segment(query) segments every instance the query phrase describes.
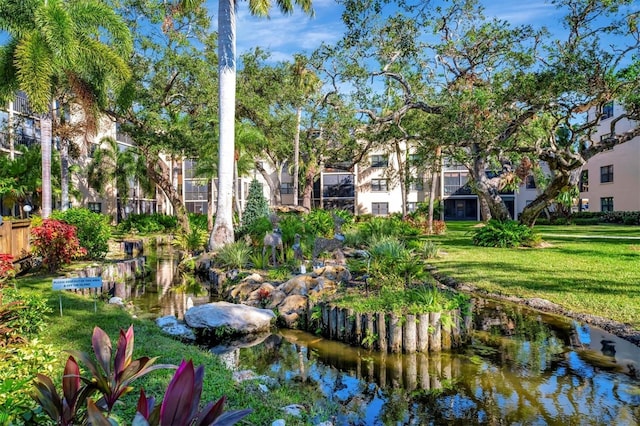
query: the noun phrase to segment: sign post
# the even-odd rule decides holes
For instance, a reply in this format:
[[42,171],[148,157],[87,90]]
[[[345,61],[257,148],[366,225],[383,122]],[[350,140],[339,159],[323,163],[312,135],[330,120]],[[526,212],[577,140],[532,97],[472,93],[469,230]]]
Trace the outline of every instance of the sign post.
[[[102,277],[82,277],[78,278],[52,279],[52,290],[75,290],[97,288],[102,288]],[[63,316],[62,301],[61,295],[59,295],[59,304],[61,317]],[[97,305],[96,298],[94,295],[94,312],[97,312]]]

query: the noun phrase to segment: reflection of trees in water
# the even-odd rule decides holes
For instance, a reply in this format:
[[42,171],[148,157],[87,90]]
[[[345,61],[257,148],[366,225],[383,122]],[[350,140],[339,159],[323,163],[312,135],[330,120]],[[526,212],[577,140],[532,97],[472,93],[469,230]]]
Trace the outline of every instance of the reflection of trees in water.
[[[620,380],[623,376],[609,374],[582,360],[577,353],[563,346],[559,339],[547,334],[545,339],[536,338],[535,342],[520,338],[507,343],[491,335],[485,351],[476,352],[472,348],[461,354],[423,354],[401,355],[370,352],[306,335],[286,332],[285,337],[293,343],[284,341],[278,355],[258,348],[253,349],[249,360],[243,353],[241,362],[248,367],[261,363],[260,372],[269,371],[281,380],[317,386],[327,398],[338,402],[350,413],[342,420],[355,424],[563,424],[635,424],[639,421],[640,393]],[[537,328],[531,325],[525,336],[542,336]],[[488,344],[498,344],[491,349]],[[628,422],[619,419],[633,419]]]

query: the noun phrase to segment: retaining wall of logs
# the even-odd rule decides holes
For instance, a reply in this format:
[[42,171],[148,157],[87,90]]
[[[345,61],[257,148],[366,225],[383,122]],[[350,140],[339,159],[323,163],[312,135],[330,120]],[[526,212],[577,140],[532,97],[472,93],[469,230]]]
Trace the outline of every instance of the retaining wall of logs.
[[408,314],[404,316],[392,313],[357,313],[352,309],[338,307],[322,301],[316,305],[310,302],[307,311],[307,322],[308,331],[314,332],[318,329],[325,338],[383,352],[394,353],[438,352],[460,346],[467,337],[466,330],[470,330],[472,326],[470,314],[463,318],[460,309],[444,312],[434,312],[416,315]]

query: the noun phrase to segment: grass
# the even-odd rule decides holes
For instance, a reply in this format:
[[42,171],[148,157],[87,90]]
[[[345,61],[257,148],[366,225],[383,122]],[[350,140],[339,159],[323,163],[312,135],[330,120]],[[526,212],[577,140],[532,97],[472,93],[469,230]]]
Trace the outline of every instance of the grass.
[[544,248],[524,249],[505,249],[477,247],[471,244],[471,233],[477,223],[465,222],[450,222],[446,235],[434,237],[445,254],[432,261],[440,272],[461,282],[469,283],[487,291],[526,298],[539,297],[549,300],[575,312],[594,314],[628,324],[640,331],[640,241],[626,237],[640,237],[640,227],[613,225],[585,226],[538,226],[535,231],[544,234],[543,240],[550,245]]
[[[67,354],[63,351],[72,349],[84,351],[91,354],[91,335],[94,327],[98,326],[107,332],[112,339],[114,349],[119,331],[133,324],[135,335],[134,359],[142,356],[159,357],[157,363],[179,364],[182,359],[192,359],[195,365],[205,365],[205,379],[201,403],[217,400],[223,395],[227,396],[226,409],[252,408],[254,412],[244,420],[253,424],[269,424],[279,418],[285,418],[288,424],[306,424],[305,419],[298,419],[284,414],[280,408],[293,403],[305,404],[319,397],[311,387],[289,389],[283,386],[265,393],[259,390],[256,383],[250,381],[238,384],[232,380],[231,372],[222,365],[218,358],[206,349],[193,345],[186,345],[162,333],[152,321],[136,319],[121,308],[99,302],[95,314],[93,299],[69,292],[54,292],[51,288],[52,276],[34,275],[17,279],[17,288],[25,293],[37,293],[44,296],[54,312],[48,317],[46,330],[38,338],[40,343],[52,345],[59,356],[59,368],[53,372],[53,380],[59,384]],[[122,417],[127,424],[133,419],[139,388],[144,387],[146,393],[161,399],[174,370],[158,370],[133,383],[135,390],[124,400],[128,403]],[[59,297],[62,297],[63,317],[59,314]]]

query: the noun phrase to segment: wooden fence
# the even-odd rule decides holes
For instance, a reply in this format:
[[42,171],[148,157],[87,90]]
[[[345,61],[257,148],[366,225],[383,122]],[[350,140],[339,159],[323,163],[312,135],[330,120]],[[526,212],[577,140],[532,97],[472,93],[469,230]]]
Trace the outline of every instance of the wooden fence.
[[16,259],[20,259],[26,257],[30,251],[30,222],[29,218],[24,220],[4,221],[0,227],[0,253],[7,253],[12,255]]

